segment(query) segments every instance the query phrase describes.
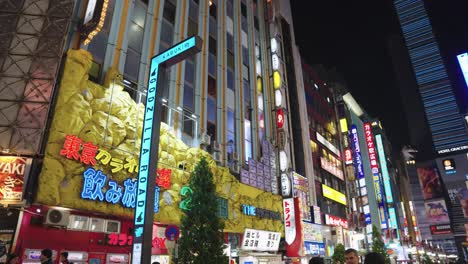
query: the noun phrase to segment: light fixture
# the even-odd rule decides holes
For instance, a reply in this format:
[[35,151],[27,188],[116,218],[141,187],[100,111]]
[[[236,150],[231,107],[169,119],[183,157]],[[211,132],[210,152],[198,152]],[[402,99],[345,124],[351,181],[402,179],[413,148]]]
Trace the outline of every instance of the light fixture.
[[263,92],[262,82],[262,78],[260,77],[258,77],[257,80],[257,93],[260,94]]
[[258,100],[257,98],[258,101],[257,106],[258,104],[258,109],[261,111],[263,111],[264,107],[263,106],[263,97],[261,94],[257,96]]
[[191,114],[191,117],[195,119],[198,117],[194,114]]
[[168,102],[167,99],[163,98],[161,100],[163,103],[167,103]]
[[281,87],[281,76],[279,72],[278,71],[274,71],[273,74],[273,81],[274,89],[280,89]]
[[177,110],[179,111],[183,111],[183,108],[179,106],[177,106]]
[[272,64],[273,70],[278,70],[280,65],[279,58],[277,54],[276,53],[272,55]]
[[283,150],[282,149],[279,153],[280,170],[282,171],[286,171],[288,167],[288,160],[286,152]]
[[330,99],[331,98],[327,97],[327,102],[330,103]]
[[281,107],[282,103],[282,95],[281,90],[275,90],[275,106],[277,107]]
[[129,84],[130,86],[131,82],[125,79],[123,79],[123,81],[125,84]]
[[271,48],[271,52],[273,53],[277,52],[278,46],[278,44],[276,38],[271,38],[271,44],[270,42]]
[[36,211],[37,213],[41,213],[41,209],[39,208],[37,208]]
[[211,1],[209,1],[209,6],[212,6],[213,4],[213,2]]
[[319,87],[316,83],[315,84],[314,82],[314,86],[318,91]]

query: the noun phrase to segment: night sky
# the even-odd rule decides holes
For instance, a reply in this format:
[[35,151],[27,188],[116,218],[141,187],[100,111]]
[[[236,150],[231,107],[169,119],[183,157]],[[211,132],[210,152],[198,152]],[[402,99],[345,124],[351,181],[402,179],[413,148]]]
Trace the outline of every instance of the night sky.
[[[380,119],[394,147],[398,149],[402,146],[409,143],[406,120],[402,108],[399,92],[394,75],[392,62],[387,47],[387,38],[393,34],[400,34],[399,23],[391,0],[367,0],[353,1],[331,0],[291,0],[295,31],[296,42],[300,49],[301,54],[309,64],[322,64],[330,68],[335,68],[346,80],[349,90],[369,115]],[[436,32],[445,46],[459,50],[468,50],[468,0],[458,0],[442,1],[428,0],[428,6]],[[454,38],[453,34],[464,30]]]

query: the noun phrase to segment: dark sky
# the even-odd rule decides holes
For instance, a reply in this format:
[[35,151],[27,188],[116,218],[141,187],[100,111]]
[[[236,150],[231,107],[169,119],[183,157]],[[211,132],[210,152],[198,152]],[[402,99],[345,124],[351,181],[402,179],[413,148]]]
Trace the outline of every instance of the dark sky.
[[[405,116],[402,110],[400,96],[393,72],[393,66],[387,48],[387,36],[400,33],[399,23],[393,9],[392,0],[364,0],[354,1],[332,0],[291,0],[294,22],[296,43],[299,45],[301,54],[309,64],[322,64],[331,68],[336,68],[346,81],[349,89],[358,102],[364,107],[368,114],[381,120],[387,133],[395,148],[399,149],[401,145],[408,144],[409,141]],[[450,39],[453,32],[463,30],[467,33],[457,37],[456,42],[463,42],[468,34],[468,10],[461,7],[466,7],[468,0],[428,0],[428,6],[434,17],[434,26],[438,26],[437,33],[443,32],[443,38]],[[459,44],[458,49],[464,49]]]

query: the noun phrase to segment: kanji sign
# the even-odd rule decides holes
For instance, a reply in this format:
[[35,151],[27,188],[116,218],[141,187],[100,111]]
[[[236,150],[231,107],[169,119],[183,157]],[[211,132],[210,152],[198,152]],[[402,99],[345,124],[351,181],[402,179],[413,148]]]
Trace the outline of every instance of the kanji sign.
[[280,108],[276,110],[276,121],[277,127],[278,129],[282,129],[284,126],[284,112],[282,108]]
[[285,240],[287,244],[291,245],[294,241],[296,237],[296,224],[295,217],[294,200],[293,198],[289,198],[287,199],[283,199],[284,220],[285,228]]
[[281,234],[277,232],[272,232],[260,230],[250,229],[246,229],[243,238],[241,247],[243,250],[262,251],[277,251],[279,247],[281,236]]
[[[358,133],[356,125],[352,125],[351,130],[351,138],[353,143],[353,147],[355,154],[355,160],[354,164],[358,175],[358,179],[362,179],[365,177],[364,170],[360,148],[359,141]],[[363,187],[365,186],[361,186],[359,187]]]
[[364,124],[364,128],[366,143],[368,148],[368,152],[370,161],[371,170],[374,175],[379,173],[379,166],[377,160],[377,154],[373,138],[372,127],[370,123],[366,123]]
[[119,246],[131,246],[133,243],[133,236],[122,233],[120,234],[116,233],[112,233],[107,236],[107,243],[108,245]]

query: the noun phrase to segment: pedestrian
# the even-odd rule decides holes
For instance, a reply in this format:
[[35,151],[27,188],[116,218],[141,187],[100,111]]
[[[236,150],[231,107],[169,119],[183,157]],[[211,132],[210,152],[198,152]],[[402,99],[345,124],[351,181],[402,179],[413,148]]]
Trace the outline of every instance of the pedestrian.
[[379,253],[375,252],[370,252],[372,253],[368,253],[365,257],[364,264],[385,264],[385,259],[383,255]]
[[7,259],[6,264],[18,264],[20,263],[20,259],[18,255],[14,254],[10,254]]
[[313,257],[309,262],[309,264],[324,264],[324,262],[323,258],[319,257]]
[[41,264],[53,264],[52,259],[52,251],[49,249],[43,249],[41,252],[40,258]]
[[358,253],[355,249],[351,248],[350,248],[345,251],[345,264],[359,264],[359,260]]
[[68,260],[68,252],[61,252],[60,257],[60,264],[71,264]]

